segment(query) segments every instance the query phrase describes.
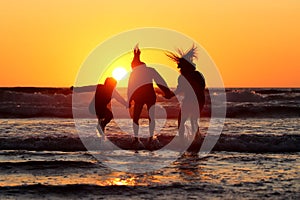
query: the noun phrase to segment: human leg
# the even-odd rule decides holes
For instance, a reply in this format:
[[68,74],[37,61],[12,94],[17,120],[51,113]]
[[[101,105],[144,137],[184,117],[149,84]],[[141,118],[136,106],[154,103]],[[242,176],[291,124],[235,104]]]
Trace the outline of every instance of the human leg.
[[133,126],[134,136],[137,137],[138,137],[139,125],[139,120],[140,116],[143,106],[143,104],[137,103],[136,102],[134,106],[133,117]]
[[180,114],[178,118],[178,131],[180,139],[184,139],[185,126],[185,122],[186,122],[188,118],[185,114],[184,116],[184,113],[180,112]]
[[193,136],[196,132],[197,132],[199,127],[198,124],[198,118],[196,117],[191,117],[190,122],[191,120],[191,126]]
[[104,137],[105,137],[104,133],[106,125],[110,122],[113,117],[113,115],[111,111],[107,108],[102,108],[100,113],[99,111],[97,115],[98,120],[97,129],[101,136]]
[[154,134],[155,124],[155,109],[154,105],[155,105],[152,101],[151,103],[147,103],[147,107],[149,118],[149,130],[150,138],[152,138]]
[[102,138],[105,138],[104,129],[103,125],[102,124],[103,118],[98,117],[98,120],[97,129]]
[[105,115],[101,123],[101,127],[103,128],[103,132],[104,131],[107,124],[113,119],[113,115],[111,111],[107,108],[105,110]]
[[179,113],[177,121],[178,121],[178,129],[179,129],[181,122],[181,111],[180,109]]

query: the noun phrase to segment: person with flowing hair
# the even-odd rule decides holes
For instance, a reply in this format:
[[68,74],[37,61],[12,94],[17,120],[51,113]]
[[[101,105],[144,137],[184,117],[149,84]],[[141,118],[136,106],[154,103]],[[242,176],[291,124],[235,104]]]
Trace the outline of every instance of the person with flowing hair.
[[196,52],[197,48],[194,44],[189,50],[185,51],[178,49],[177,53],[167,52],[166,55],[172,60],[177,63],[177,66],[180,70],[180,74],[178,78],[178,83],[177,87],[174,92],[177,95],[183,95],[183,99],[181,105],[181,109],[178,118],[178,129],[180,139],[184,139],[185,123],[189,118],[191,122],[191,128],[193,135],[197,132],[199,128],[198,123],[198,119],[200,118],[200,114],[203,109],[205,102],[205,89],[206,85],[205,80],[203,74],[196,70],[196,65],[193,61],[198,58]]

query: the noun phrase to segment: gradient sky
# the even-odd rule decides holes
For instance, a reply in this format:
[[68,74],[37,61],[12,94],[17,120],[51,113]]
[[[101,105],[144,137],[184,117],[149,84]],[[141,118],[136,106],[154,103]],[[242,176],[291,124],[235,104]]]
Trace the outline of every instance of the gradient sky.
[[96,46],[111,36],[127,30],[144,27],[160,27],[176,30],[193,38],[206,49],[220,70],[226,87],[300,87],[300,11],[300,0],[209,0],[205,1],[189,0],[184,1],[132,0],[121,1],[81,0],[0,0],[0,86],[46,86],[57,87],[73,85],[78,71],[83,61]]

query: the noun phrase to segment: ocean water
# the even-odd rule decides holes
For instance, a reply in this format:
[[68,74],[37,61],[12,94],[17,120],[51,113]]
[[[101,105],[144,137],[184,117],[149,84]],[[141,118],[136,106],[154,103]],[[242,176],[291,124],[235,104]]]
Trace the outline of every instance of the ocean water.
[[[85,93],[75,94],[76,100],[72,102],[72,91],[68,88],[0,88],[0,117],[3,118],[50,117],[71,118],[73,117],[72,110],[72,105],[77,112],[82,111],[82,117],[94,117],[88,113],[87,108],[93,96],[93,93]],[[232,118],[253,118],[257,117],[278,118],[300,117],[300,88],[228,88],[226,91],[227,104],[222,104],[225,102],[217,102],[218,107],[222,108],[226,105],[227,113],[227,117]],[[179,107],[175,97],[168,101],[158,95],[157,102],[162,105],[163,105],[168,113],[170,118],[177,118]],[[225,95],[219,88],[210,88],[206,93],[206,104],[203,111],[203,116],[210,116],[210,96],[222,99],[220,96]],[[118,88],[118,91],[124,96],[126,96],[126,88]],[[116,112],[120,112],[118,104],[116,107]]]
[[[158,151],[141,150],[137,151],[130,150],[131,144],[125,138],[129,138],[131,134],[117,127],[130,127],[130,123],[126,120],[112,121],[106,128],[107,139],[104,145],[109,141],[118,142],[125,150],[121,150],[117,148],[91,149],[87,150],[82,141],[92,141],[96,134],[96,120],[92,118],[72,119],[72,97],[69,89],[5,88],[0,91],[0,199],[164,199],[300,199],[300,120],[299,116],[300,102],[300,89],[227,89],[227,114],[222,133],[212,151],[204,157],[201,153],[183,152],[166,149]],[[164,121],[165,125],[156,133],[159,140],[163,141],[167,138],[174,137],[177,133],[177,120],[171,117]],[[129,170],[127,166],[138,166],[140,170],[153,166],[154,170],[143,173],[135,173]],[[210,118],[204,116],[200,123],[200,132],[204,134],[209,125]],[[172,112],[176,112],[177,107],[173,101],[165,101],[157,99]],[[80,105],[83,110],[90,100],[89,98]],[[78,123],[86,128],[84,132],[78,131]],[[147,120],[142,120],[142,127],[147,128]],[[141,131],[141,137],[147,137],[147,131]],[[139,160],[131,160],[132,156]],[[150,163],[154,158],[156,162]]]

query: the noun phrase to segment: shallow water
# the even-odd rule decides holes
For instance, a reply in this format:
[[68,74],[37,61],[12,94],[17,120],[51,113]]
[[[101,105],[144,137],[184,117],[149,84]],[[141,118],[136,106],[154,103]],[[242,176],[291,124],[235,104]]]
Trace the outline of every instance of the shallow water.
[[[230,151],[214,151],[204,158],[199,154],[181,154],[177,152],[166,150],[162,152],[139,151],[137,154],[133,151],[99,151],[93,152],[81,151],[77,143],[78,133],[74,125],[74,121],[70,119],[38,119],[0,119],[0,199],[13,199],[18,198],[27,199],[36,198],[41,199],[84,198],[137,199],[226,199],[235,199],[239,198],[250,199],[266,198],[275,199],[300,199],[300,152],[280,152],[274,153],[265,151],[261,146],[261,151],[256,153],[242,152],[236,146]],[[224,143],[229,146],[238,144],[252,146],[265,143],[265,146],[278,146],[282,148],[292,145],[299,134],[299,119],[295,118],[283,119],[264,118],[266,119],[226,119],[222,135],[226,139]],[[147,173],[132,173],[121,171],[116,171],[106,165],[112,165],[117,168],[128,167],[132,161],[128,156],[139,158],[154,158],[164,162],[163,167]],[[176,135],[176,120],[170,120],[160,134]],[[127,134],[117,129],[116,124],[112,122],[107,129],[107,134],[120,137]],[[83,119],[81,123],[94,128],[95,120]],[[149,163],[149,159],[142,159],[139,166],[155,166],[155,163]],[[46,150],[42,147],[48,143],[56,147],[56,150]],[[202,125],[202,131],[207,127],[208,121],[203,120]],[[279,142],[283,137],[290,138],[281,143]],[[67,151],[63,150],[67,145],[72,147]],[[34,150],[25,149],[29,147],[39,147]],[[235,138],[247,138],[241,141]],[[66,141],[64,144],[54,141]],[[147,127],[147,123],[143,122],[143,126]],[[109,153],[110,159],[105,159]]]
[[[108,198],[128,196],[144,199],[162,194],[161,199],[189,197],[219,198],[223,197],[232,198],[242,197],[251,199],[256,198],[276,198],[281,197],[294,198],[299,197],[300,183],[299,165],[300,153],[278,154],[258,154],[227,152],[214,152],[205,158],[200,158],[196,155],[190,154],[184,155],[167,167],[149,173],[135,174],[116,171],[106,167],[86,152],[42,152],[2,151],[1,156],[0,170],[1,176],[0,183],[1,197],[51,198],[57,196],[82,198],[87,197],[94,198],[103,197]],[[45,192],[41,196],[40,190]]]

